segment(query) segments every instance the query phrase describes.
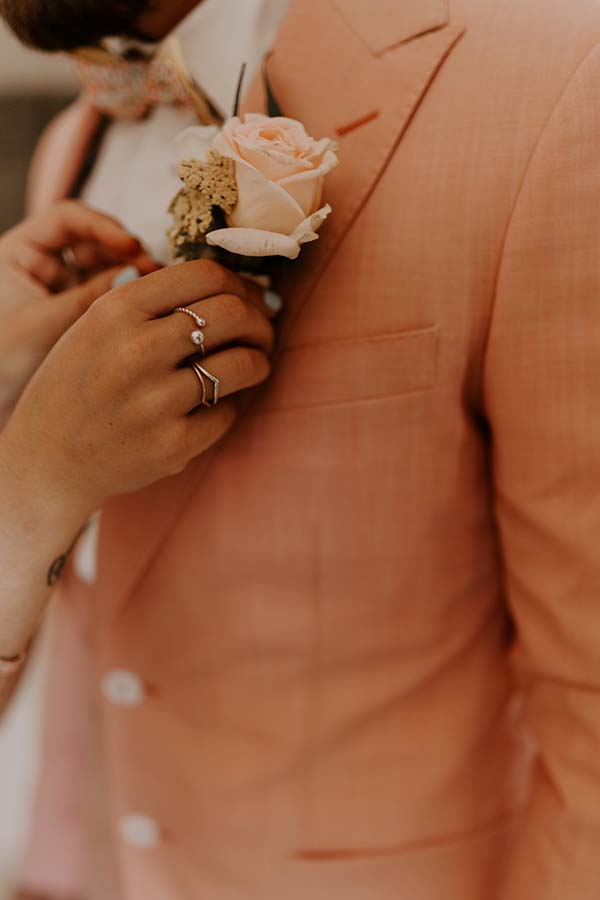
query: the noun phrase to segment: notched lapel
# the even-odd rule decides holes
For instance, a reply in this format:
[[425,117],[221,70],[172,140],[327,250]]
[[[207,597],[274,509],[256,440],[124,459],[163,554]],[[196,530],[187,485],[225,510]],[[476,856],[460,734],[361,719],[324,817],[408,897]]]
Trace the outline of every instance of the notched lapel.
[[332,0],[334,6],[336,6],[359,37],[367,43],[374,53],[380,54],[400,44],[439,28],[446,26],[449,21],[448,0],[380,0],[374,3],[363,0]]
[[150,565],[156,553],[175,525],[210,462],[211,451],[191,463],[183,473],[177,476],[165,479],[138,493],[117,497],[108,502],[103,510],[100,525],[98,580],[96,586],[98,603],[96,612],[98,620],[110,622],[118,615],[124,604],[134,591]]
[[[323,227],[318,241],[305,247],[299,260],[288,268],[280,286],[287,306],[280,328],[280,348],[286,344],[307,297],[376,186],[443,63],[466,29],[460,25],[448,24],[446,0],[369,0],[368,11],[364,0],[295,0],[280,32],[269,61],[270,80],[285,114],[303,122],[314,137],[340,136],[340,166],[327,178],[325,199],[332,204],[333,213]],[[265,108],[260,79],[256,80],[243,106],[242,113]],[[383,38],[395,46],[386,52],[381,52]],[[346,128],[354,122],[360,127]]]

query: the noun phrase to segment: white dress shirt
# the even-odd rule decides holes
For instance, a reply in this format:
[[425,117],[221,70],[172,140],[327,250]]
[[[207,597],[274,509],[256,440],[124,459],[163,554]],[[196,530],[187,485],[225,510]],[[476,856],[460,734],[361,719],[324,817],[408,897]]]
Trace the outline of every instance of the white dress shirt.
[[[193,111],[159,106],[144,121],[118,121],[111,126],[105,139],[96,166],[83,195],[86,202],[120,219],[135,234],[142,239],[152,254],[161,262],[168,262],[166,233],[171,221],[167,211],[171,200],[181,186],[176,171],[176,158],[173,142],[175,136],[189,126],[198,124]],[[203,0],[183,21],[173,33],[177,37],[190,73],[223,114],[228,117],[232,114],[237,84],[243,62],[248,64],[247,83],[259,69],[262,59],[273,43],[277,31],[291,0]]]
[[[172,107],[157,107],[142,121],[115,121],[108,129],[94,169],[81,196],[86,203],[120,219],[131,232],[140,238],[157,261],[168,262],[167,232],[172,222],[167,209],[181,185],[177,175],[177,154],[174,139],[187,128],[198,123],[193,111]],[[242,63],[247,63],[247,85],[259,69],[263,58],[272,45],[291,0],[203,0],[174,31],[191,75],[225,116],[231,116]],[[93,583],[96,577],[99,518],[94,517],[78,544],[74,558],[74,569],[84,582]]]

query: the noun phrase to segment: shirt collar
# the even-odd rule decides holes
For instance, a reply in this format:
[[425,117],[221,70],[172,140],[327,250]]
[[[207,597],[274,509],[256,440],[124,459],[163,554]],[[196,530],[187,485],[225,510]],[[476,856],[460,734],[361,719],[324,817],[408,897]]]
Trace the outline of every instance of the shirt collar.
[[172,34],[177,39],[190,74],[219,109],[227,117],[232,113],[237,85],[243,62],[247,63],[247,78],[251,79],[258,71],[264,56],[272,46],[281,23],[290,5],[292,0],[232,0],[203,0],[177,27]]

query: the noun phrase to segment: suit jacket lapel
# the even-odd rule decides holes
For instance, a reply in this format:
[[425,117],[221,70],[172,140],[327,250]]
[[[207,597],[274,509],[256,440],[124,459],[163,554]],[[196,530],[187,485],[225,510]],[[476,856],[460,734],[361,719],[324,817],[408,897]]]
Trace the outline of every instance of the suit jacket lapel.
[[159,548],[173,528],[207,468],[215,448],[192,462],[182,474],[161,481],[140,492],[114,498],[107,503],[102,512],[100,527],[98,578],[95,587],[99,600],[97,614],[101,619],[118,613],[126,599],[131,595],[146,572]]
[[[269,59],[269,78],[285,115],[300,120],[315,137],[337,137],[340,145],[340,166],[327,178],[326,199],[335,210],[322,229],[319,241],[304,247],[299,261],[288,267],[280,285],[287,307],[280,329],[280,347],[284,345],[308,296],[378,182],[441,65],[464,32],[464,27],[448,24],[447,0],[372,0],[366,5],[363,0],[295,0]],[[257,79],[243,105],[243,112],[255,111],[264,107],[262,79]]]
[[[295,0],[277,39],[269,65],[270,78],[286,115],[301,120],[316,137],[340,135],[341,165],[328,179],[327,198],[335,209],[318,242],[305,247],[299,261],[292,266],[285,290],[286,311],[281,338],[283,344],[311,290],[376,185],[433,78],[464,29],[448,25],[446,0],[371,0],[366,11],[364,0]],[[137,585],[201,481],[215,449],[191,465],[182,475],[162,482],[140,493],[111,501],[104,511],[100,544],[99,587],[104,608],[116,612]],[[264,109],[263,78],[257,78],[245,99],[242,112]],[[363,120],[365,124],[348,127]]]

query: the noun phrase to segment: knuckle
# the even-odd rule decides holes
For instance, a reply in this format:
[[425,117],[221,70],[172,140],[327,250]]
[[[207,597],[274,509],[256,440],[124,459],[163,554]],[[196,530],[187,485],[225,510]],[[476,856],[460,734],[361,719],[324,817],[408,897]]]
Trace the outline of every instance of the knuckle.
[[222,294],[219,299],[219,310],[224,319],[230,322],[237,323],[242,323],[250,316],[246,305],[242,298],[234,294]]
[[118,385],[131,385],[141,372],[145,371],[145,366],[148,356],[147,343],[144,336],[136,334],[120,335],[118,330],[113,332],[114,336],[111,340],[111,376]]
[[250,378],[254,371],[256,364],[253,351],[249,348],[245,347],[240,347],[232,352],[231,362],[234,375],[238,380],[245,380]]
[[145,427],[152,429],[164,422],[165,416],[171,407],[170,398],[166,397],[163,390],[155,387],[154,389],[145,389],[142,394],[136,400],[136,407],[139,413],[140,418]]
[[226,269],[213,260],[205,259],[192,262],[190,265],[195,267],[195,275],[205,286],[216,294],[224,290],[230,279],[230,277]]
[[259,349],[251,349],[250,352],[252,359],[252,371],[255,376],[260,379],[267,377],[271,367],[270,361],[267,355]]
[[235,362],[235,370],[236,374],[240,379],[251,383],[255,383],[260,381],[267,377],[270,368],[268,359],[265,354],[258,350],[247,347],[239,347],[234,356]]
[[111,329],[115,327],[122,316],[122,309],[116,290],[108,294],[106,294],[96,300],[91,310],[94,317],[100,325],[104,325],[106,328]]
[[140,368],[150,357],[150,343],[145,334],[138,331],[128,337],[122,348],[125,362],[128,368]]

